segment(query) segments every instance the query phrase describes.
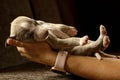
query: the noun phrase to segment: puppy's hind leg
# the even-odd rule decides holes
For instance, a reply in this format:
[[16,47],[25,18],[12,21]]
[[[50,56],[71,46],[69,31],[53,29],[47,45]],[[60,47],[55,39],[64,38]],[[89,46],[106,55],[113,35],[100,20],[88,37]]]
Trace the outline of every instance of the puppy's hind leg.
[[119,56],[106,53],[100,50],[99,49],[99,53],[102,54],[100,55],[104,57],[115,58],[119,59],[120,57]]

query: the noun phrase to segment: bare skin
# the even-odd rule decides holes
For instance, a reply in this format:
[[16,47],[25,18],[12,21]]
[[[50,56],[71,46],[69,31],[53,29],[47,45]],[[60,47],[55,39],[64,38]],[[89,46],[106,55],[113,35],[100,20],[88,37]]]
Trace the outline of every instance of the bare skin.
[[[73,74],[83,77],[87,79],[94,79],[98,80],[102,79],[103,80],[103,79],[108,80],[119,80],[120,78],[120,61],[119,59],[111,58],[104,58],[103,60],[99,61],[94,57],[78,56],[73,55],[69,55],[66,61],[66,63],[65,67],[66,71],[67,71]],[[20,52],[21,56],[23,56],[32,61],[44,64],[46,64],[52,67],[54,64],[56,59],[57,53],[57,52],[52,50],[50,46],[46,43],[44,42],[28,43],[22,42],[12,39],[8,39],[7,42],[10,45],[17,47],[18,51]],[[107,40],[108,39],[104,40],[107,41]],[[77,69],[76,67],[77,65]],[[107,48],[107,45],[106,46]]]

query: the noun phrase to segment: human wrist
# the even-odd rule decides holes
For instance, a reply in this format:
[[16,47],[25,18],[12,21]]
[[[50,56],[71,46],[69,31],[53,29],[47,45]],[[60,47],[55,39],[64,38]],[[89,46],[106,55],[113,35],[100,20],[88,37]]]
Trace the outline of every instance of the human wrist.
[[[74,59],[75,56],[74,56],[70,54],[69,54],[66,60],[66,63],[64,69],[65,67],[66,72],[67,72],[71,73],[72,71],[72,69],[76,63]],[[75,65],[75,67],[76,67],[76,66]]]
[[53,66],[55,62],[57,56],[57,52],[55,51],[51,52],[45,54],[43,59],[43,63],[50,66]]

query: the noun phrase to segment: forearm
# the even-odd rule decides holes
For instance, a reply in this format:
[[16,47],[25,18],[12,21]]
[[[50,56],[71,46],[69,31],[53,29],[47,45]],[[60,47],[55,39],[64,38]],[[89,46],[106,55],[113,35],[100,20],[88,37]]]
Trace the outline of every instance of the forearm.
[[[109,58],[104,58],[103,60],[99,60],[94,57],[77,56],[73,55],[69,55],[66,61],[65,69],[66,71],[79,76],[89,79],[120,79],[120,61],[119,59]],[[49,53],[51,55],[45,56],[48,58],[44,58],[43,62],[42,63],[46,64],[52,67],[54,64],[56,59],[57,53],[58,52],[53,52]],[[41,61],[40,62],[41,64]]]
[[[76,75],[84,77],[90,79],[108,79],[106,80],[111,79],[120,79],[120,61],[119,59],[109,58],[103,58],[103,60],[99,60],[94,57],[78,56],[72,55],[68,55],[68,58],[67,58],[65,67],[66,71],[67,71]],[[40,63],[46,64],[52,67],[54,64],[57,56],[57,52],[56,52],[52,50],[51,49],[48,44],[44,43],[45,42],[39,43],[24,43],[14,40],[11,39],[7,40],[7,43],[11,45],[19,47],[18,50],[22,56],[24,56],[33,61]]]
[[65,67],[67,71],[76,75],[89,79],[120,79],[120,70],[119,72],[120,68],[120,60],[118,59],[108,58],[104,58],[104,59],[99,61],[99,60],[94,57],[87,57],[70,55],[67,60],[66,65]]
[[[39,63],[51,66],[51,67],[54,66],[55,60],[56,62],[57,52],[53,51],[45,53],[44,54],[43,52],[44,56],[38,56],[34,58],[35,57],[29,58],[29,60]],[[41,52],[40,53],[41,55]]]

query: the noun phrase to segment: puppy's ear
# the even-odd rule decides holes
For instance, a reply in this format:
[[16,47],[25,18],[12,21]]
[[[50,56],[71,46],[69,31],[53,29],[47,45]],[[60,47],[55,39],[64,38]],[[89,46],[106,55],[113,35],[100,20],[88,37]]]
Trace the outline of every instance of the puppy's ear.
[[10,38],[15,39],[15,36],[11,37],[8,37],[5,42],[5,47],[8,48],[11,46],[8,44],[7,43],[7,39]]

